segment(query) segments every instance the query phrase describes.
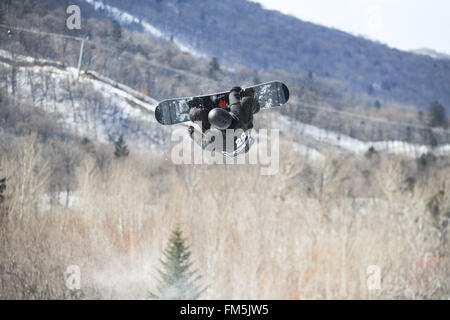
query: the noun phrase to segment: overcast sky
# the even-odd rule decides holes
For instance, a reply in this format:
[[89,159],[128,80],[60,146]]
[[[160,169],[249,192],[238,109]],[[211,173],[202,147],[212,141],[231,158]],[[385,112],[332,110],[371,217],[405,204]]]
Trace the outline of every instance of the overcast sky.
[[266,8],[276,10],[293,15],[301,19],[346,31],[358,35],[364,35],[372,39],[380,41],[392,47],[404,50],[424,48],[430,48],[440,52],[450,54],[450,0],[251,0],[260,3]]

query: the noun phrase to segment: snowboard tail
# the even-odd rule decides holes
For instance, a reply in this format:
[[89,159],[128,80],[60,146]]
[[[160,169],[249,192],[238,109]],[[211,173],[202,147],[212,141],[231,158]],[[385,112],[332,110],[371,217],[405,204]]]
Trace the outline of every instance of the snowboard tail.
[[[188,102],[194,97],[184,97],[186,98],[169,99],[160,102],[156,108],[155,113],[155,117],[158,122],[164,125],[171,125],[189,121],[189,107]],[[274,81],[249,87],[254,90],[254,97],[259,104],[261,109],[267,109],[280,106],[286,103],[289,99],[289,91],[287,87],[284,83],[278,81]],[[219,93],[211,94],[198,97],[202,105],[211,110],[215,108],[226,108],[229,104],[229,91]]]

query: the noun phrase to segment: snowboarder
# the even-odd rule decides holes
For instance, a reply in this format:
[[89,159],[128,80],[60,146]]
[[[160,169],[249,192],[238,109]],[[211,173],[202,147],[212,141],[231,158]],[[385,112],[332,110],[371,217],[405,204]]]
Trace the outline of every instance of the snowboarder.
[[[189,117],[192,122],[200,122],[202,131],[202,140],[201,144],[204,149],[214,141],[203,135],[207,131],[212,127],[221,131],[224,138],[227,129],[231,129],[235,131],[239,129],[245,132],[253,128],[253,115],[260,111],[260,106],[254,96],[254,91],[251,87],[244,90],[239,87],[233,87],[229,94],[229,107],[214,108],[214,107],[202,104],[199,98],[194,98],[188,101],[189,109]],[[195,131],[193,126],[189,126],[188,131],[193,140]]]

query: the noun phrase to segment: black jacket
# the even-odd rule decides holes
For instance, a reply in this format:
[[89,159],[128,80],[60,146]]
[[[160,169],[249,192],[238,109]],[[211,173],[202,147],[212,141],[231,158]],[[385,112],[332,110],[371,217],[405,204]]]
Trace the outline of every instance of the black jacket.
[[[259,112],[260,107],[256,100],[253,97],[253,91],[248,89],[244,91],[239,87],[235,87],[230,91],[229,98],[229,106],[225,109],[231,112],[234,119],[229,129],[241,129],[245,131],[249,129],[253,128],[253,114]],[[207,105],[197,105],[194,103],[195,106],[191,108],[189,112],[190,120],[197,123],[201,122],[202,131],[204,132],[210,129],[211,125],[208,120],[208,113],[215,107],[212,102]]]

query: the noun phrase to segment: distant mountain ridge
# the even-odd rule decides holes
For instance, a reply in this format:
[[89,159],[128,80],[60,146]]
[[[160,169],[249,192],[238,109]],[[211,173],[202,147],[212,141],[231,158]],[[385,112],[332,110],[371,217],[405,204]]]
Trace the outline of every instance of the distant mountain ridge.
[[[192,50],[233,63],[239,63],[255,69],[283,69],[292,72],[305,74],[312,73],[318,76],[333,78],[346,82],[351,90],[415,105],[420,108],[426,108],[432,101],[438,100],[450,111],[450,60],[432,58],[428,56],[405,52],[337,30],[313,24],[275,11],[263,9],[259,4],[241,0],[208,1],[204,0],[152,0],[142,1],[132,0],[125,2],[117,0],[75,0],[71,2],[82,5],[84,14],[95,16],[112,16],[111,12],[104,9],[106,5],[115,9],[114,13],[135,17],[128,22],[121,22],[132,27],[141,28],[143,22],[182,44],[187,44]],[[55,5],[61,2],[49,1]]]

